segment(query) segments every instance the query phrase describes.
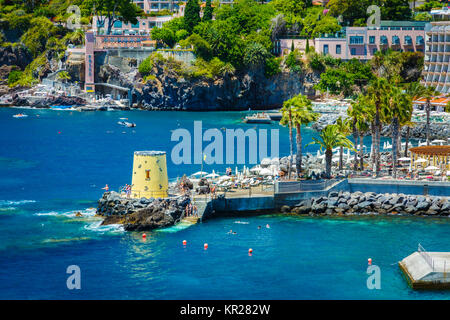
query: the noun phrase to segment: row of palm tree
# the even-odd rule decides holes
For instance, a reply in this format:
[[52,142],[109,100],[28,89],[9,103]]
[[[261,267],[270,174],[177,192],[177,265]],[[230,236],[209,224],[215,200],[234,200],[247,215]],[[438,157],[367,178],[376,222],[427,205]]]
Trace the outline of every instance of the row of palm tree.
[[[302,167],[302,143],[301,126],[310,124],[318,119],[319,115],[313,111],[311,101],[305,96],[300,94],[284,102],[282,110],[282,118],[279,123],[289,127],[290,153],[288,171],[288,178],[291,179],[293,152],[293,128],[296,128],[296,167],[297,177],[301,177]],[[353,143],[346,137],[350,132],[350,128],[347,120],[338,119],[337,124],[328,126],[320,133],[319,138],[314,138],[310,144],[318,144],[321,150],[325,149],[326,171],[326,175],[329,179],[331,175],[332,153],[332,148],[340,147],[340,168],[342,168],[343,149],[344,147],[353,149]]]
[[296,147],[297,151],[296,156],[296,168],[297,176],[299,177],[301,173],[302,161],[302,143],[301,126],[306,125],[317,120],[319,116],[317,113],[313,112],[311,101],[306,96],[299,94],[283,103],[283,108],[281,109],[282,117],[279,124],[287,125],[289,129],[290,153],[288,171],[288,178],[291,179],[293,152],[293,128],[296,128]]
[[[434,89],[416,82],[401,84],[394,78],[378,77],[370,83],[364,94],[360,94],[357,99],[347,111],[349,117],[345,119],[339,118],[334,125],[328,126],[320,133],[319,139],[313,138],[313,143],[317,144],[326,151],[326,175],[330,177],[331,171],[332,148],[340,147],[339,162],[339,170],[343,169],[343,147],[352,149],[359,144],[359,153],[355,149],[354,170],[364,170],[363,155],[363,138],[370,129],[372,138],[371,160],[374,174],[378,176],[380,169],[380,141],[382,124],[390,124],[392,129],[392,145],[393,177],[397,178],[397,160],[400,153],[402,128],[406,126],[406,143],[404,155],[408,155],[408,149],[410,128],[414,125],[411,120],[413,111],[412,102],[414,98],[421,97],[426,98],[426,135],[427,145],[430,145],[430,120],[431,100],[436,93]],[[296,129],[296,168],[297,176],[300,177],[302,170],[302,143],[301,126],[310,124],[318,119],[319,115],[313,111],[311,101],[305,96],[300,94],[290,99],[285,101],[281,110],[282,114],[280,124],[289,126],[290,154],[288,172],[289,179],[291,179],[293,163],[293,130]],[[353,135],[353,143],[346,137],[351,134]]]
[[[406,144],[404,152],[405,157],[408,153],[408,149],[410,128],[415,124],[411,121],[413,108],[412,103],[415,97],[424,97],[426,100],[426,135],[427,145],[430,145],[430,121],[431,99],[436,93],[433,88],[425,87],[418,82],[403,84],[380,77],[373,81],[369,86],[366,93],[359,95],[356,101],[348,111],[348,115],[352,124],[353,135],[355,144],[357,144],[357,138],[360,137],[360,169],[363,170],[362,151],[362,138],[365,132],[370,128],[372,135],[372,145],[371,158],[373,166],[373,172],[377,176],[380,170],[380,143],[381,129],[383,124],[390,124],[392,129],[392,147],[393,175],[395,179],[397,175],[397,158],[400,153],[401,143],[401,132],[403,127],[406,127]],[[357,170],[357,159],[355,153],[355,159],[354,170]]]

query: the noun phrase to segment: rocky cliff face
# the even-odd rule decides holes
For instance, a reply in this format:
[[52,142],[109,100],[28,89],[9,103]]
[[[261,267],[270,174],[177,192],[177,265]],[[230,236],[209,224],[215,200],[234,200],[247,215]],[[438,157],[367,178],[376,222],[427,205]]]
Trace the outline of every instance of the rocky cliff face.
[[187,79],[170,70],[162,65],[156,65],[153,69],[154,78],[141,87],[135,86],[134,94],[137,98],[137,102],[142,108],[150,110],[186,110],[193,111],[216,110],[245,110],[249,108],[260,109],[269,109],[281,106],[284,101],[300,93],[304,93],[304,80],[302,76],[296,73],[283,72],[267,79],[263,74],[250,72],[236,76],[226,76],[215,80],[203,79]]
[[28,49],[23,46],[20,45],[16,46],[12,46],[0,47],[0,65],[6,65],[10,66],[14,65],[19,67],[23,70],[33,59]]

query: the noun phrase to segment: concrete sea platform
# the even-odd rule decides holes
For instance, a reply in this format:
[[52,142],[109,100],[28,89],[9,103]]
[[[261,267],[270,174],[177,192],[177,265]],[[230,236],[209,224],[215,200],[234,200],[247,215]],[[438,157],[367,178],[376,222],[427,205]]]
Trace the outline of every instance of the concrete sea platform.
[[450,289],[450,278],[449,274],[450,264],[450,252],[426,252],[420,244],[418,250],[401,261],[399,262],[399,266],[405,277],[409,285],[414,289],[428,289],[432,290],[441,289]]

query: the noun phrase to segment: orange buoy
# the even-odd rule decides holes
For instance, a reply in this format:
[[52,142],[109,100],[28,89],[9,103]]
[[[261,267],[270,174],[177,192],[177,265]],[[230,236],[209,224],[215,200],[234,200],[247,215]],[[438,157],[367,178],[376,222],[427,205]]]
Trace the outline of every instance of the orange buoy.
[[248,251],[248,252],[250,255],[253,251],[251,247]]
[[208,245],[206,242],[204,245],[204,249],[207,250],[208,249]]
[[372,259],[370,258],[368,258],[368,265],[372,265]]
[[143,236],[141,237],[146,238],[146,234],[145,233],[141,235]]
[[187,245],[187,241],[185,240],[182,241],[184,247],[185,246]]

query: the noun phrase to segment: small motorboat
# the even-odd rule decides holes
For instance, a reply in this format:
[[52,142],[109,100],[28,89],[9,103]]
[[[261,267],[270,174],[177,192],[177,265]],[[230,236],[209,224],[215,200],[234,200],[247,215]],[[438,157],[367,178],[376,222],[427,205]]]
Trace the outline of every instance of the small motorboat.
[[18,114],[13,115],[14,118],[23,118],[28,117],[28,115],[20,113]]
[[246,123],[254,123],[263,124],[267,124],[271,123],[272,120],[271,119],[267,114],[263,113],[258,113],[258,114],[247,116],[245,118],[243,122]]
[[134,123],[132,123],[124,121],[119,121],[118,124],[126,127],[136,127],[136,124]]

